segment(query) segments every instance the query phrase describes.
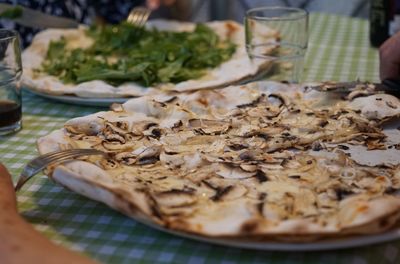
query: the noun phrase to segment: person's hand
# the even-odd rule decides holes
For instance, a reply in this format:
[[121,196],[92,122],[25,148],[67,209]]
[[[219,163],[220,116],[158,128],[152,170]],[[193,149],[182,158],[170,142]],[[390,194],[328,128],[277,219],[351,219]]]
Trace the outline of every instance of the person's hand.
[[[5,167],[0,163],[0,213],[0,220],[4,220],[2,219],[8,217],[13,217],[18,216],[18,214],[16,204],[16,198],[12,182],[11,177]],[[0,221],[0,224],[4,223]]]
[[172,5],[177,1],[175,0],[146,0],[146,6],[151,9],[154,10],[158,8],[162,5],[168,6]]
[[71,263],[78,264],[94,264],[95,262],[88,259],[73,252],[56,245],[39,233],[17,213],[16,198],[10,175],[4,166],[0,163],[0,252],[0,262],[9,264],[30,263],[51,264],[49,263],[67,264]]
[[395,79],[400,79],[400,32],[398,32],[383,43],[379,49],[380,63],[380,75],[381,81],[388,78]]

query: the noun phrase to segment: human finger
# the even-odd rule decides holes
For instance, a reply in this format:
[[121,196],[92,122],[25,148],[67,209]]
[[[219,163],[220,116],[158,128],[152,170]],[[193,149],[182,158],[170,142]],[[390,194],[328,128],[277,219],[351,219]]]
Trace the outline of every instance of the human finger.
[[160,4],[160,0],[146,0],[146,6],[152,10],[154,10],[158,8],[159,8]]
[[386,41],[379,49],[380,67],[379,65],[380,72],[380,76],[381,80],[389,78],[400,78],[400,32],[399,32],[393,36]]
[[0,209],[2,212],[13,213],[17,213],[16,200],[15,192],[13,187],[12,180],[11,176],[4,165],[0,163]]

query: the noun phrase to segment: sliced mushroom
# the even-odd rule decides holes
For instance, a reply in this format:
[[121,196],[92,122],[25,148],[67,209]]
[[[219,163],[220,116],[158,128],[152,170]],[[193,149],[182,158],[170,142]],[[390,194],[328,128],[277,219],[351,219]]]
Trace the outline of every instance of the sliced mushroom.
[[218,120],[200,119],[190,119],[188,122],[189,127],[193,129],[196,132],[201,134],[210,135],[218,135],[226,133],[231,127],[231,126],[230,122],[222,121]]
[[109,133],[105,134],[105,140],[109,142],[114,142],[116,141],[122,144],[126,143],[126,141],[124,137],[119,134],[115,133]]
[[242,143],[238,143],[228,142],[227,146],[225,147],[228,147],[224,149],[224,151],[228,151],[228,149],[235,151],[239,151],[245,149],[249,148],[248,147],[248,146]]
[[236,158],[235,156],[234,162],[237,163],[244,164],[253,165],[257,163],[257,161],[261,161],[263,153],[260,152],[263,150],[259,150],[253,149],[251,150],[244,150],[240,151],[240,153]]
[[250,133],[254,133],[254,131],[258,131],[260,128],[259,126],[248,124],[242,124],[242,125],[238,127],[231,130],[230,130],[229,134],[233,136],[246,137],[246,136],[252,134]]
[[110,107],[111,110],[115,112],[124,112],[124,109],[122,104],[116,103],[112,103]]
[[247,172],[256,172],[258,168],[258,166],[254,164],[242,164],[241,163],[240,168],[243,170]]
[[118,162],[112,159],[102,159],[101,161],[100,159],[100,163],[99,161],[101,167],[106,170],[109,170],[118,168],[119,166]]
[[165,103],[171,103],[177,100],[178,98],[177,96],[165,94],[163,93],[159,93],[161,94],[158,94],[154,97],[156,102]]
[[261,95],[251,102],[246,104],[237,105],[237,108],[242,108],[253,107],[257,105],[264,100],[265,96],[265,94],[261,94]]
[[[148,113],[145,113],[148,115],[157,118],[163,118],[169,112],[169,108],[170,108],[167,104],[162,102],[158,102],[153,99],[154,100],[149,100],[147,103],[147,107]],[[173,107],[172,105],[171,107]]]
[[152,137],[158,139],[164,134],[164,130],[155,126],[153,126],[148,129],[144,131],[143,130],[143,135],[146,136]]
[[268,95],[268,101],[269,105],[280,107],[285,106],[283,105],[288,105],[288,98],[284,97],[282,94],[272,93]]
[[67,122],[64,126],[64,127],[69,133],[74,134],[84,134],[90,136],[94,136],[98,134],[101,130],[103,128],[103,124],[99,122],[95,121],[92,120],[87,123],[82,122],[77,124],[74,124],[73,120],[69,122]]
[[141,122],[136,122],[132,124],[131,134],[138,136],[143,135],[143,132],[147,130],[152,127],[157,126],[158,126],[158,124],[154,122],[150,121],[139,121]]
[[142,146],[144,147],[134,150],[132,153],[138,156],[138,158],[149,157],[156,156],[158,157],[162,149],[161,146],[149,146],[151,147]]
[[145,165],[154,164],[158,162],[159,161],[159,157],[157,156],[144,156],[146,157],[142,157],[138,158],[137,163],[137,164],[141,165]]
[[356,98],[364,96],[368,96],[369,95],[374,94],[374,91],[370,90],[357,90],[357,89],[353,91],[348,94],[346,98],[350,101],[351,101]]
[[[226,158],[224,154],[228,154],[230,152],[227,152],[223,154],[215,153],[202,153],[202,155],[201,155],[203,159],[211,163],[216,163],[225,162],[232,163],[231,156],[232,158],[232,153],[229,157],[228,155]],[[233,154],[233,156],[235,155],[237,154]]]
[[247,172],[242,170],[241,168],[232,166],[231,164],[223,163],[219,163],[217,164],[216,165],[216,174],[224,178],[229,179],[242,179],[249,178],[255,175],[255,172]]
[[210,198],[214,201],[226,201],[238,199],[247,193],[247,188],[242,185],[236,184],[238,185],[231,185],[220,187],[215,188],[215,195]]
[[193,195],[193,192],[189,192],[182,190],[174,189],[170,189],[172,190],[162,192],[155,195],[154,196],[158,204],[168,207],[173,207],[173,208],[191,205],[195,203],[197,199],[195,195]]
[[124,136],[125,140],[128,142],[135,142],[141,140],[143,136],[139,136],[135,135],[134,134],[129,132],[128,134],[127,132]]
[[205,163],[204,162],[200,154],[201,153],[190,153],[192,152],[184,153],[172,153],[164,151],[163,150],[160,154],[160,161],[167,166],[171,168],[178,168],[182,167],[182,168],[190,170],[196,168],[200,166]]
[[162,151],[159,156],[161,163],[171,168],[178,168],[182,166],[185,162],[181,154],[180,156],[179,153],[172,152],[168,152]]
[[[267,116],[270,117],[271,115],[271,109],[269,108],[262,107],[258,107],[256,108],[251,108],[246,112],[247,114],[247,116],[254,117],[263,117]],[[279,111],[277,114],[273,115],[274,117],[278,115]]]
[[135,164],[137,160],[137,156],[134,154],[130,152],[123,152],[115,155],[115,159],[127,165],[131,165]]
[[104,141],[101,143],[104,148],[108,151],[121,151],[133,148],[135,147],[136,143],[132,142],[130,142],[123,144],[117,141]]
[[191,138],[197,136],[192,132],[194,131],[179,131],[181,132],[176,132],[168,134],[168,133],[161,136],[160,140],[159,141],[165,146],[171,146],[171,148],[174,148],[179,146],[183,144],[183,142],[184,142]]
[[245,142],[249,147],[251,149],[255,148],[256,149],[264,149],[267,145],[267,143],[264,138],[260,137],[249,137],[251,138],[247,138],[244,140]]
[[268,140],[268,142],[265,142],[262,148],[264,148],[266,152],[270,153],[280,149],[287,149],[296,145],[297,141],[297,139],[295,140],[286,140],[286,139],[279,136],[274,136],[274,137]]
[[129,128],[129,123],[125,121],[117,121],[115,122],[106,122],[105,125],[105,129],[109,129],[116,133],[120,134],[118,135],[123,135],[128,132]]

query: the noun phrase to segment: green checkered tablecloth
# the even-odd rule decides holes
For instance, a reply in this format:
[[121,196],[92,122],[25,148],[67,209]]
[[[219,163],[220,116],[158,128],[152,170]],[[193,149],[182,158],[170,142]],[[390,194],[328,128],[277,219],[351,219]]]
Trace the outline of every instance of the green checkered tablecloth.
[[[400,241],[359,248],[311,253],[294,253],[248,250],[218,246],[186,239],[158,231],[136,222],[103,205],[85,198],[56,185],[41,174],[28,183],[18,195],[19,210],[26,220],[33,224],[37,230],[45,234],[49,239],[68,248],[85,254],[103,263],[156,263],[160,262],[177,263],[313,263],[400,263],[399,249]],[[306,58],[304,81],[337,80],[342,81],[359,79],[374,81],[378,81],[378,52],[368,46],[368,21],[328,15],[312,14],[310,21],[310,34],[309,47]],[[23,130],[14,135],[0,138],[0,160],[8,167],[15,180],[26,163],[36,155],[35,140],[51,131],[62,127],[65,121],[77,116],[81,116],[100,111],[105,108],[87,107],[57,103],[25,93],[23,93]]]

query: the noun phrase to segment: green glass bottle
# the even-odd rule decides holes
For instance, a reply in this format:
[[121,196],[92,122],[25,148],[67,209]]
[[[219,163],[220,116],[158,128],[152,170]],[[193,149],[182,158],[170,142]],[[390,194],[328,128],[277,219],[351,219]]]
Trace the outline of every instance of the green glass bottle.
[[394,0],[370,0],[370,13],[369,17],[370,21],[370,41],[371,45],[375,47],[379,47],[389,36],[389,24],[393,17],[394,7]]

